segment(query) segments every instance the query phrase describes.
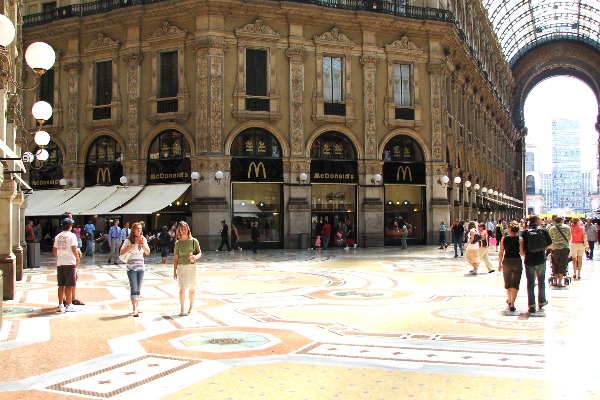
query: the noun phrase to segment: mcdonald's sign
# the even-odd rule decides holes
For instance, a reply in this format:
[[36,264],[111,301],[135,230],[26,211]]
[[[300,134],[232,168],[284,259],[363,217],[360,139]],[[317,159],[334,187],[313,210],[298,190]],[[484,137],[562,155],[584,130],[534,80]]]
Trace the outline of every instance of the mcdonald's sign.
[[[397,181],[412,182],[413,178],[411,168],[409,165],[404,166],[400,165],[397,170],[396,179]],[[402,181],[400,178],[400,173],[402,173]]]
[[256,158],[234,157],[231,161],[231,167],[230,172],[232,181],[243,182],[283,182],[283,162],[281,158]]
[[110,185],[111,183],[111,175],[110,171],[108,167],[101,167],[97,169],[96,178],[96,184],[105,185]]
[[402,184],[425,185],[425,163],[412,163],[390,162],[385,162],[383,168],[383,173],[384,183],[393,184]]
[[254,171],[256,180],[257,178],[258,180],[260,172],[261,168],[262,168],[263,175],[263,179],[266,179],[267,176],[265,167],[263,163],[264,162],[258,162],[258,164],[254,162],[251,162],[248,168],[248,172],[247,175],[248,179],[250,179],[252,174],[253,169]]

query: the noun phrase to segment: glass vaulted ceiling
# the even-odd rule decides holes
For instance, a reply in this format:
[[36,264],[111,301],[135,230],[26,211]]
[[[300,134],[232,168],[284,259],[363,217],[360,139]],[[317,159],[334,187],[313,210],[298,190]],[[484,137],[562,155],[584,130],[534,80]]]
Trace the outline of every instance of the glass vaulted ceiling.
[[586,43],[600,51],[600,0],[559,1],[545,0],[483,0],[484,5],[488,11],[489,18],[493,25],[506,57],[512,67],[522,54],[534,46],[548,41],[565,39],[578,41]]

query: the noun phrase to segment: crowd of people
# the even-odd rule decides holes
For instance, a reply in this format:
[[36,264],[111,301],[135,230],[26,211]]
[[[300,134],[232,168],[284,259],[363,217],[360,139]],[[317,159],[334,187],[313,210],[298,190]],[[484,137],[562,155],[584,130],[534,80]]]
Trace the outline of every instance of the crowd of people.
[[[600,240],[600,221],[594,222],[591,218],[584,221],[576,217],[566,220],[561,215],[543,219],[536,215],[532,215],[526,220],[508,222],[503,220],[495,222],[489,220],[480,223],[455,220],[454,224],[450,228],[455,258],[463,255],[472,268],[469,273],[477,276],[479,265],[483,262],[489,273],[496,271],[488,258],[490,248],[494,246],[498,254],[498,271],[502,271],[506,290],[508,311],[516,311],[515,303],[524,269],[527,283],[528,303],[528,310],[530,314],[542,310],[548,303],[546,296],[546,260],[550,260],[551,274],[548,282],[552,287],[563,288],[573,280],[580,280],[584,255],[589,260],[593,260],[595,243]],[[446,235],[447,227],[441,220],[439,231],[439,249],[447,249]],[[568,263],[572,263],[572,276],[568,272]],[[537,286],[537,297],[535,292]]]

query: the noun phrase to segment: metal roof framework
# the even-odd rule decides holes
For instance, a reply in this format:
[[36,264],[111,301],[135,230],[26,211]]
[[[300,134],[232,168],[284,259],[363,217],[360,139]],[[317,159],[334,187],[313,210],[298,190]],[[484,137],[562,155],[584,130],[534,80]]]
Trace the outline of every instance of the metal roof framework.
[[536,0],[483,0],[484,7],[488,10],[488,14],[504,53],[511,67],[515,65],[519,58],[532,48],[545,42],[560,40],[571,40],[585,43],[600,52],[600,0],[576,0],[568,1]]

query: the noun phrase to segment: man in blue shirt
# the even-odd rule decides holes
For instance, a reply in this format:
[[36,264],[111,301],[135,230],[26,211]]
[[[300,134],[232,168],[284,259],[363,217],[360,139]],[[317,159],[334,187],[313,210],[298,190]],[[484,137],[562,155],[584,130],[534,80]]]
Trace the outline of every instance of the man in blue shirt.
[[114,265],[118,264],[119,259],[119,255],[121,244],[121,229],[119,226],[119,220],[115,218],[113,225],[110,229],[108,234],[110,242],[110,254],[108,260],[109,265],[113,259],[114,261]]
[[83,235],[86,239],[86,248],[85,255],[88,256],[92,256],[93,254],[93,248],[95,233],[96,228],[92,221],[93,220],[89,220],[87,224],[85,225],[83,229],[84,235]]
[[127,222],[125,222],[123,228],[121,229],[120,240],[121,244],[128,238],[131,232],[131,231],[129,227],[129,223]]

